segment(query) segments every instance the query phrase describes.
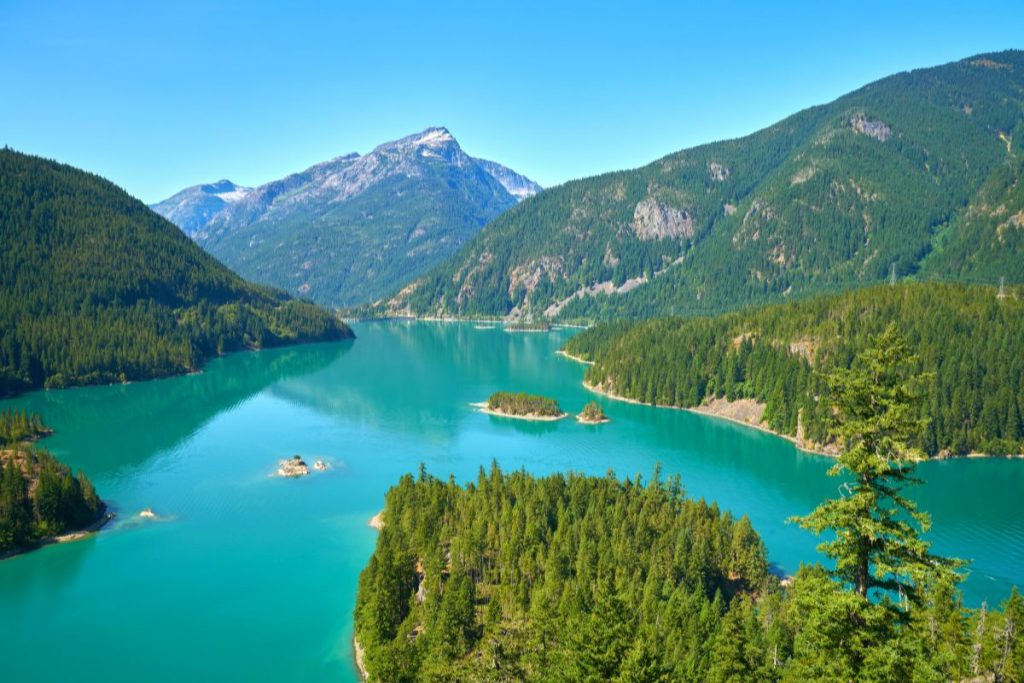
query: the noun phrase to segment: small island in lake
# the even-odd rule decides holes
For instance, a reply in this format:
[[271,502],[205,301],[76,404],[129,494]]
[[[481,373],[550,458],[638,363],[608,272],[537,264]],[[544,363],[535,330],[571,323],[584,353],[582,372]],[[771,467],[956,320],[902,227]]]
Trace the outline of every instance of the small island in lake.
[[[276,473],[278,477],[291,478],[295,478],[307,476],[310,472],[310,467],[300,455],[297,454],[289,458],[279,461],[279,465]],[[318,458],[313,462],[312,469],[321,472],[326,472],[332,468],[332,464],[323,458]]]
[[48,452],[31,444],[34,440],[52,433],[38,416],[22,412],[5,411],[0,414],[0,557],[9,556],[51,543],[75,540],[97,530],[110,518],[106,506],[98,497],[92,484],[83,473],[73,474],[70,468],[61,463]]
[[280,461],[277,472],[278,476],[291,478],[305,476],[309,474],[309,469],[307,465],[300,455],[294,455],[293,457]]
[[491,415],[520,419],[547,421],[559,420],[567,416],[554,399],[520,392],[497,392],[492,394],[486,403],[472,404],[482,412]]
[[591,401],[585,405],[582,411],[577,415],[577,419],[580,423],[589,424],[603,424],[611,421],[604,412],[602,406],[595,401]]

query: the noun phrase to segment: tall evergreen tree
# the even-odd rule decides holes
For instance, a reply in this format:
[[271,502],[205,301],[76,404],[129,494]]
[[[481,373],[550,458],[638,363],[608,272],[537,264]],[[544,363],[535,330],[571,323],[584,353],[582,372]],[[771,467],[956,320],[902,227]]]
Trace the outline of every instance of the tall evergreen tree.
[[924,426],[911,409],[917,398],[915,388],[923,378],[908,372],[916,360],[895,325],[891,323],[860,356],[852,368],[837,370],[828,378],[835,412],[832,432],[843,446],[843,452],[828,474],[846,477],[841,498],[827,500],[807,516],[795,519],[800,525],[818,534],[831,530],[836,537],[820,545],[819,550],[835,561],[834,577],[851,586],[864,599],[875,589],[894,592],[912,601],[918,601],[918,589],[926,580],[940,576],[950,577],[960,563],[935,556],[920,535],[930,527],[930,518],[902,493],[905,486],[918,481],[912,475],[921,453],[907,445]]

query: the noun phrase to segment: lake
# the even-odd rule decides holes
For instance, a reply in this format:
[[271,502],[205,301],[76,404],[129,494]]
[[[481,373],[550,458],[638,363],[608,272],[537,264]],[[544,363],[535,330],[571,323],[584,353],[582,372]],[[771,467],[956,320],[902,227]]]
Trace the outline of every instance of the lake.
[[[423,463],[438,477],[468,480],[492,462],[540,474],[567,470],[649,477],[660,461],[665,476],[680,473],[688,493],[749,517],[769,548],[770,560],[784,573],[817,559],[815,537],[785,521],[837,493],[837,481],[824,476],[832,460],[803,453],[783,439],[714,418],[597,398],[614,422],[589,427],[568,419],[553,423],[526,422],[478,414],[469,405],[503,389],[553,396],[571,413],[595,397],[581,386],[584,366],[554,354],[573,332],[513,333],[476,327],[473,323],[390,322],[356,323],[357,341],[231,355],[209,363],[201,374],[143,383],[39,392],[0,404],[40,412],[57,433],[42,443],[61,459],[86,473],[119,516],[105,531],[84,541],[59,545],[0,562],[0,655],[6,680],[178,681],[184,679],[357,681],[351,656],[352,612],[358,575],[373,549],[375,534],[366,521],[382,508],[386,488]],[[931,539],[937,552],[974,560],[964,593],[971,605],[1004,600],[1012,583],[1024,587],[1024,461],[991,459],[929,462],[918,469],[927,484],[915,497],[933,516]],[[272,477],[277,461],[293,454],[330,460],[334,468],[295,481]],[[140,521],[137,512],[151,506],[161,519]]]

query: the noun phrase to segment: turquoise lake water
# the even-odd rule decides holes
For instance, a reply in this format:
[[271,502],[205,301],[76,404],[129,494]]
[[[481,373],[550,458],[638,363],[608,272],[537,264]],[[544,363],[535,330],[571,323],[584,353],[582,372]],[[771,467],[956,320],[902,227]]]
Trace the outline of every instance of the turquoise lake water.
[[[667,475],[680,473],[689,495],[717,500],[723,508],[750,516],[780,570],[788,572],[816,558],[814,537],[784,521],[836,493],[837,482],[824,476],[831,460],[799,452],[788,442],[755,430],[686,412],[598,399],[614,422],[600,426],[515,421],[475,413],[468,405],[502,388],[552,395],[571,413],[595,397],[580,386],[585,367],[554,354],[572,331],[535,334],[476,329],[471,323],[380,322],[355,325],[357,341],[232,355],[209,363],[202,374],[130,385],[39,392],[0,404],[38,411],[57,432],[43,443],[60,458],[87,473],[120,517],[106,531],[86,540],[47,548],[0,562],[0,654],[5,681],[358,680],[352,661],[352,612],[358,575],[376,539],[366,520],[382,508],[386,488],[423,462],[434,475],[468,480],[495,458],[506,469],[523,468],[535,473],[572,470],[649,477],[658,461]],[[964,593],[971,604],[1002,601],[1013,583],[1024,587],[1024,460],[959,460],[923,464],[918,473],[928,482],[916,497],[935,522],[929,536],[938,552],[974,560]],[[297,481],[270,477],[279,459],[295,454],[332,460],[335,468]],[[132,517],[149,506],[163,519],[141,522]]]

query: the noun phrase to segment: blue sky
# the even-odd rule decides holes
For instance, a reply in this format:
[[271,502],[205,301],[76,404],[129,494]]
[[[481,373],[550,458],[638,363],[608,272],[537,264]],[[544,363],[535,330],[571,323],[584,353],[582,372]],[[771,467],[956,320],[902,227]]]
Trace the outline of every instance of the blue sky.
[[0,144],[67,162],[107,177],[149,203],[189,185],[225,178],[244,184],[259,184],[349,151],[366,152],[378,143],[436,125],[447,126],[470,154],[500,161],[548,186],[576,177],[640,165],[678,149],[754,131],[804,107],[827,101],[889,73],[947,62],[981,52],[1024,47],[1024,2],[813,2],[801,3],[493,2],[441,3],[411,2],[141,2],[0,0]]

